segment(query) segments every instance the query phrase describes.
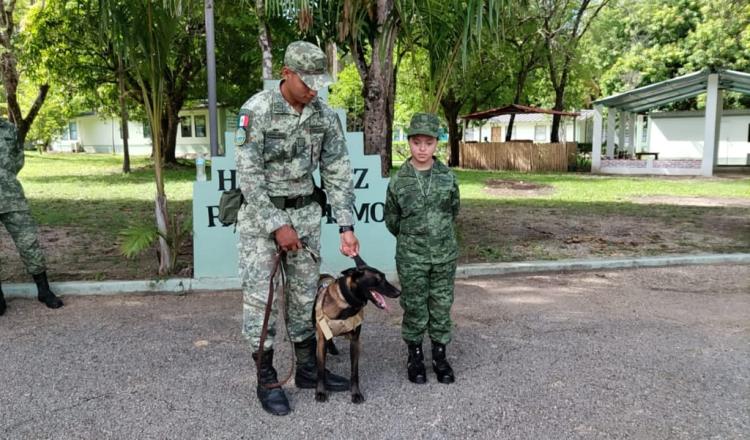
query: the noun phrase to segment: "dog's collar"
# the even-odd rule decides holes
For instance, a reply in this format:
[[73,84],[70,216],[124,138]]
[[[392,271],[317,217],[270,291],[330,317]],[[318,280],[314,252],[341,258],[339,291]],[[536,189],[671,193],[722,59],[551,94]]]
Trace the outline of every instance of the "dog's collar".
[[355,297],[349,288],[346,283],[346,277],[339,277],[338,282],[339,288],[344,298],[349,305],[353,308],[361,308],[366,304],[367,300],[362,301],[361,299]]

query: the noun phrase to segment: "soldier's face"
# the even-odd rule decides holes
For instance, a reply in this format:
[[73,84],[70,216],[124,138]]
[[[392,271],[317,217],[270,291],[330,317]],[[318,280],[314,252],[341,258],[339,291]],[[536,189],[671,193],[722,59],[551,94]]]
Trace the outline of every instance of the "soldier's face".
[[282,71],[282,75],[284,79],[283,87],[285,87],[288,93],[287,97],[296,102],[289,102],[293,105],[298,104],[306,105],[314,98],[317,96],[317,91],[310,88],[305,84],[296,72],[286,67],[284,67]]
[[416,163],[420,165],[425,165],[430,163],[435,152],[437,144],[437,139],[433,137],[425,135],[415,135],[410,137],[408,141],[409,143],[411,154]]

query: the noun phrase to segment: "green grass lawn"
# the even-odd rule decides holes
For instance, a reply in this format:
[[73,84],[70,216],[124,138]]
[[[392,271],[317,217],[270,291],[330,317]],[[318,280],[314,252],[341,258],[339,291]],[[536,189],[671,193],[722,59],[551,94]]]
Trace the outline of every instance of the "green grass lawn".
[[[571,173],[540,173],[494,172],[456,169],[462,197],[462,210],[458,223],[462,262],[507,261],[702,252],[750,252],[750,176],[729,178],[616,177]],[[127,279],[152,277],[155,270],[154,252],[150,252],[133,261],[125,262],[118,249],[118,233],[132,223],[149,224],[153,222],[155,186],[151,161],[142,157],[132,157],[132,174],[121,173],[122,157],[113,155],[69,154],[42,154],[27,152],[26,165],[19,177],[23,185],[33,213],[45,233],[45,246],[53,272],[60,279]],[[169,213],[189,218],[192,211],[192,185],[196,171],[191,161],[184,161],[181,165],[165,170]],[[633,202],[648,196],[683,197],[700,197],[713,200],[728,199],[743,201],[744,205],[712,206],[687,206],[678,202],[641,204]],[[492,195],[486,188],[489,179],[539,184],[544,190],[530,196],[521,190]],[[20,261],[12,257],[4,261],[4,276],[19,280],[25,278]],[[188,244],[184,250],[181,268],[189,271],[192,249]]]
[[[67,154],[42,154],[26,152],[26,164],[19,177],[24,187],[34,215],[41,225],[56,226],[79,226],[105,234],[118,231],[133,221],[139,222],[152,217],[155,190],[152,164],[148,158],[132,157],[132,173],[126,174],[121,173],[122,157],[113,155]],[[659,195],[675,196],[730,197],[750,198],[750,179],[723,179],[597,176],[573,173],[541,173],[495,172],[457,169],[462,200],[466,203],[482,205],[555,206],[572,208],[586,205],[609,206],[620,211],[635,197]],[[166,170],[166,187],[170,212],[191,213],[192,185],[195,174],[192,162],[184,161],[186,165]],[[487,193],[484,189],[487,179],[513,180],[553,186],[554,193],[527,198],[521,195],[498,198]],[[649,210],[648,205],[632,205],[633,210]]]
[[657,195],[687,197],[737,197],[750,198],[750,177],[743,179],[727,179],[717,178],[707,179],[696,177],[627,177],[603,176],[575,173],[530,173],[465,170],[460,169],[455,171],[459,179],[462,199],[488,201],[497,199],[484,191],[485,183],[488,179],[500,179],[521,181],[553,186],[555,190],[553,194],[535,197],[536,201],[543,200],[547,203],[576,203],[617,202],[628,201],[634,197],[653,196]]
[[[79,226],[105,234],[115,233],[132,222],[139,222],[153,217],[155,189],[153,167],[149,159],[142,157],[131,157],[131,174],[122,174],[122,157],[113,155],[65,154],[42,154],[27,152],[25,166],[19,176],[31,205],[32,212],[41,225],[58,226]],[[191,164],[185,161],[186,165],[166,170],[165,183],[170,213],[187,213],[191,212],[192,188],[195,172]]]

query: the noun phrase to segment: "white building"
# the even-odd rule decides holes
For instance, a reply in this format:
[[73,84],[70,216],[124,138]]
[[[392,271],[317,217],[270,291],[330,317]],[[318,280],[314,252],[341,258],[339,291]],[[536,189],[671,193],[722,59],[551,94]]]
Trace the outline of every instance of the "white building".
[[[527,140],[539,143],[550,143],[552,124],[552,115],[539,113],[529,114],[520,113],[515,115],[511,136],[511,140]],[[510,119],[510,115],[505,114],[481,121],[471,122],[464,132],[463,141],[474,142],[504,142]],[[569,142],[590,143],[593,130],[593,110],[581,110],[578,117],[563,116],[560,128],[560,138]]]
[[[123,150],[123,142],[119,118],[104,117],[91,113],[80,115],[69,122],[68,128],[61,137],[52,141],[51,151],[68,152],[80,151],[91,153],[102,153],[121,154]],[[177,157],[210,153],[208,114],[208,108],[183,109],[180,113],[180,122],[177,129],[176,144],[176,153]],[[151,131],[148,123],[130,120],[128,124],[129,144],[129,154],[134,155],[151,155],[152,146]],[[236,124],[236,119],[224,109],[220,108],[218,112],[218,125],[229,131],[233,131],[232,124]],[[220,149],[224,144],[223,133],[219,133],[219,139]]]
[[[643,151],[658,152],[660,159],[702,159],[705,131],[705,111],[687,111],[683,112],[653,112],[648,114],[648,126],[646,140],[641,146]],[[750,110],[723,110],[720,124],[717,160],[717,165],[750,165]]]

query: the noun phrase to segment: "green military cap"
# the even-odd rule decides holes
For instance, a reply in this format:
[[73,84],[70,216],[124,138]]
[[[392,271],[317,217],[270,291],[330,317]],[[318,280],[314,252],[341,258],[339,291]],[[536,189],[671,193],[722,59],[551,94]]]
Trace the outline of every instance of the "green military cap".
[[333,82],[327,71],[327,58],[324,52],[317,46],[311,43],[303,41],[295,41],[288,45],[285,53],[284,64],[289,68],[298,74],[305,84],[310,88],[314,90],[320,90],[325,88]]
[[438,138],[439,134],[440,121],[436,114],[429,113],[417,113],[412,116],[408,132],[408,137],[415,135],[425,135]]

